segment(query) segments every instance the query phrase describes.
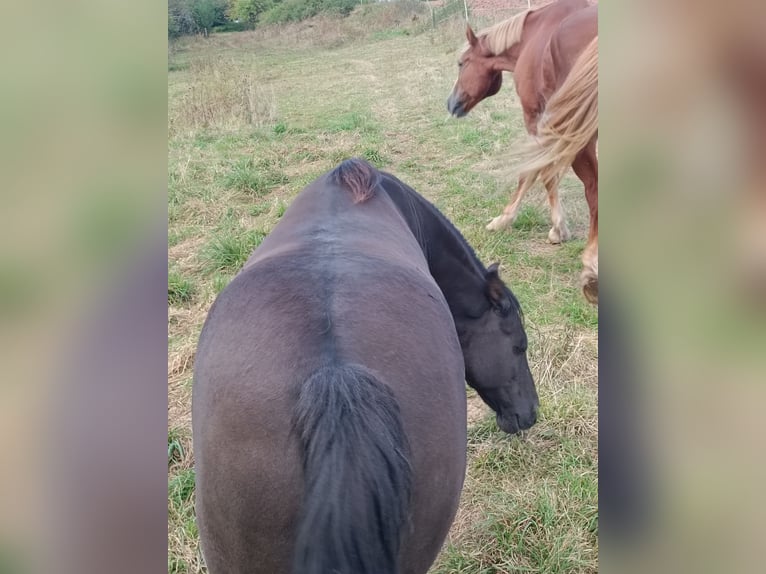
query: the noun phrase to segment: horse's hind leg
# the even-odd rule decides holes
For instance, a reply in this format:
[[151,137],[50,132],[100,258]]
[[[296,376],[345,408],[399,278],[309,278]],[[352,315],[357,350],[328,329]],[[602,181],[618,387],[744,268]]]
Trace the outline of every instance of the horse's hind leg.
[[529,186],[525,186],[525,178],[520,178],[515,196],[505,207],[502,214],[494,218],[486,227],[487,230],[498,231],[504,229],[512,224],[516,219],[521,202]]
[[558,244],[569,240],[571,236],[559,198],[558,187],[561,178],[557,176],[554,180],[545,182],[551,213],[552,226],[547,237],[552,244]]
[[572,165],[576,174],[584,184],[586,200],[589,206],[590,222],[588,241],[583,253],[582,258],[584,268],[581,277],[581,283],[584,295],[588,301],[594,304],[598,304],[598,162],[596,154],[596,141],[591,141],[585,149],[578,153]]

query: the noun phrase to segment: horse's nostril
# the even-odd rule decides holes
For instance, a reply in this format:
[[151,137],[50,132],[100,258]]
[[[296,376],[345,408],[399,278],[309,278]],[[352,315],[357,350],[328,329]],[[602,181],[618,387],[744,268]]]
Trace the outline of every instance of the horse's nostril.
[[537,420],[537,413],[536,409],[532,409],[529,414],[523,415],[518,414],[514,414],[514,416],[517,426],[520,430],[526,430],[530,428],[536,424]]
[[454,93],[450,95],[447,101],[447,108],[450,114],[457,117],[461,117],[465,115],[464,110],[464,106],[463,104]]

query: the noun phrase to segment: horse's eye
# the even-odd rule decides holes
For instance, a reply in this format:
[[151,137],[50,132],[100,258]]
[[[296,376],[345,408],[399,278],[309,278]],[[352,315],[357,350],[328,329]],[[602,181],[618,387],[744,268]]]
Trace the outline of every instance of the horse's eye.
[[460,60],[458,63],[458,68],[462,68],[463,64],[462,60],[461,62]]

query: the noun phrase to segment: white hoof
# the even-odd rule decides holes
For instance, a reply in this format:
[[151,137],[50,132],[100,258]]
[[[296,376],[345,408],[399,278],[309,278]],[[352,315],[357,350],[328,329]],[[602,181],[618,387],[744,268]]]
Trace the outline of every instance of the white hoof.
[[494,218],[486,227],[487,230],[494,231],[499,231],[505,229],[513,222],[502,215],[501,215]]
[[551,244],[559,244],[567,241],[571,239],[571,234],[566,225],[566,223],[558,228],[552,227],[549,232],[548,239]]

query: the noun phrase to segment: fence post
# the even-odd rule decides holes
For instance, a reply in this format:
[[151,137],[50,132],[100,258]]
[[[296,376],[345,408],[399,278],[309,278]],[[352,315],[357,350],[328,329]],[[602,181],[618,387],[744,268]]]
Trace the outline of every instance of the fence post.
[[[467,0],[463,0],[464,2],[465,18],[467,24],[468,22],[468,9]],[[530,0],[528,0],[529,3]]]

